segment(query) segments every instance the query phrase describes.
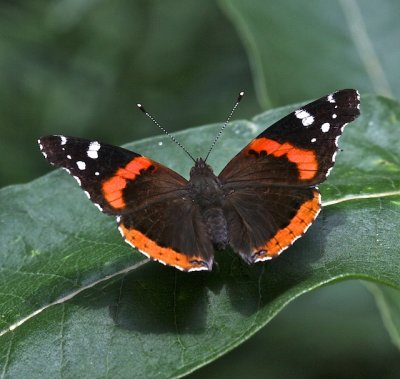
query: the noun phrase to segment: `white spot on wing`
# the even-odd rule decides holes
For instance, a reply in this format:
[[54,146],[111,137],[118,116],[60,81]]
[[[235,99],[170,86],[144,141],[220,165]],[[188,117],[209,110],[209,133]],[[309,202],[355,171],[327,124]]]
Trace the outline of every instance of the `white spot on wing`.
[[319,213],[319,210],[316,214],[316,215],[312,221],[306,226],[302,234],[302,235],[298,236],[299,237],[300,237],[305,234],[308,230],[312,224],[316,217]]
[[73,176],[76,181],[77,181],[80,186],[81,186],[81,182],[79,178],[80,177],[74,176]]
[[69,155],[67,155],[68,160],[69,159],[71,159],[73,158]]
[[322,123],[321,130],[323,133],[327,133],[330,129],[330,124],[328,123],[324,123],[323,125]]
[[300,109],[299,109],[295,111],[295,116],[300,119],[302,119],[310,116],[310,114],[304,110]]
[[84,190],[85,195],[90,199],[91,198],[89,192],[85,191]]
[[317,139],[316,138],[312,138],[311,141],[313,143],[315,143]]
[[[322,206],[321,203],[322,205],[321,200],[321,195],[322,194],[318,193],[318,204],[320,208],[317,210],[315,215],[314,217],[314,221],[317,218],[321,211]],[[315,187],[316,190],[320,190],[319,189],[318,185],[317,187]]]
[[333,96],[335,94],[330,94],[329,96],[328,94],[327,100],[331,103],[335,103],[336,102]]
[[97,151],[93,151],[89,150],[87,152],[87,156],[93,159],[97,159],[98,158],[98,154]]
[[297,240],[302,237],[302,234],[301,234],[297,236],[292,240],[291,244],[292,244]]
[[99,176],[99,172],[95,172],[95,175],[98,176]]
[[337,118],[337,114],[333,114],[332,117],[333,119]]
[[167,264],[167,263],[159,259],[156,259],[154,258],[155,261],[157,261],[162,264],[166,266]]
[[337,148],[338,146],[338,141],[340,137],[340,135],[335,138],[335,144]]
[[46,153],[43,151],[42,150],[42,154],[46,159],[47,157],[47,153]]
[[101,211],[103,211],[103,209],[99,204],[95,203],[93,204]]
[[304,126],[308,126],[312,124],[314,121],[314,117],[312,116],[310,116],[302,120],[302,122]]
[[140,252],[148,258],[150,258],[150,255],[142,250],[137,249],[140,251]]
[[61,145],[65,145],[67,141],[67,138],[64,136],[60,135],[61,143]]
[[76,163],[79,169],[81,170],[85,170],[86,166],[86,163],[82,161],[77,161]]
[[336,151],[335,151],[332,157],[332,162],[336,162],[335,161],[337,153]]
[[[189,269],[188,271],[190,272],[199,271],[203,271],[207,270],[207,271],[209,270],[208,267],[204,266],[200,266],[198,267],[194,267]],[[178,266],[173,266],[181,270],[182,271],[184,270]]]
[[121,216],[117,216],[116,219],[117,222],[119,223],[121,220]]
[[[266,256],[261,256],[255,259],[255,262],[258,262],[270,260],[273,258],[271,256],[265,255]],[[279,255],[282,250],[279,252],[278,253]]]
[[308,126],[312,124],[314,121],[314,117],[312,116],[306,111],[302,109],[299,109],[295,111],[295,116],[303,122],[301,123],[305,126]]
[[122,233],[121,231],[120,231],[123,237],[124,237],[124,241],[130,245],[131,247],[136,248],[136,246],[132,244],[129,240],[125,239],[125,237]]
[[92,141],[94,142],[91,142],[87,151],[88,158],[89,157],[93,159],[97,159],[98,157],[98,152],[101,147],[100,143],[96,141]]
[[[125,237],[123,231],[121,227],[118,227],[118,229],[122,237]],[[120,217],[119,215],[117,218],[118,221],[118,217]]]

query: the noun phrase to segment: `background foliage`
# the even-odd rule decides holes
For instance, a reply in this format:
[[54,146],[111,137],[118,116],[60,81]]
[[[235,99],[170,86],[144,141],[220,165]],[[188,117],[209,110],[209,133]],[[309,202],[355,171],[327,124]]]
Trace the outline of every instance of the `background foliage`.
[[[400,7],[396,1],[366,1],[300,2],[287,0],[278,2],[228,0],[217,3],[210,1],[105,1],[101,0],[81,1],[63,0],[52,2],[35,0],[7,2],[0,4],[0,186],[28,181],[50,169],[38,153],[35,141],[39,135],[58,133],[94,138],[117,144],[160,133],[134,107],[139,100],[171,131],[225,119],[238,90],[245,89],[247,94],[235,117],[250,119],[262,110],[317,97],[341,87],[355,87],[367,92],[398,98],[399,78],[397,74],[400,28],[396,19]],[[394,377],[398,369],[398,352],[380,321],[374,302],[364,287],[355,282],[344,283],[308,294],[290,305],[255,337],[221,359],[191,375],[217,377],[229,373],[232,378],[252,373],[261,377],[267,373],[274,377],[376,377]],[[385,303],[398,304],[397,295],[374,287],[372,291],[378,298],[393,339],[394,334]],[[6,357],[11,353],[6,349],[2,354]],[[196,153],[201,153],[201,146],[196,146]]]

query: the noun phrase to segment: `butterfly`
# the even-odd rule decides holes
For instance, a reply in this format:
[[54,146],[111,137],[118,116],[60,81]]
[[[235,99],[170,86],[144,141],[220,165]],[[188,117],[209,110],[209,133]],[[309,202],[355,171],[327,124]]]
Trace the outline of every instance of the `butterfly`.
[[53,165],[62,167],[73,176],[91,201],[104,213],[116,217],[119,231],[126,242],[149,258],[184,271],[212,270],[215,249],[223,250],[229,246],[247,263],[263,262],[276,257],[305,233],[317,216],[321,208],[320,194],[317,185],[325,181],[333,166],[338,149],[338,140],[345,126],[360,115],[360,95],[355,89],[343,89],[323,97],[296,110],[269,127],[254,139],[231,160],[219,174],[215,175],[211,167],[201,158],[195,159],[188,180],[165,166],[149,158],[120,147],[79,138],[56,135],[42,137],[38,141],[42,154]]

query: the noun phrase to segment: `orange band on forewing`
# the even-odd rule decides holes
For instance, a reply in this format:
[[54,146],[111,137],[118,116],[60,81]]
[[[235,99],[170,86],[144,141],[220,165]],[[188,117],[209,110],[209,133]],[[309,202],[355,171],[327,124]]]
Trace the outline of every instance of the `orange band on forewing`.
[[320,197],[319,192],[315,190],[313,198],[303,203],[289,224],[284,228],[279,230],[266,244],[255,249],[252,254],[256,254],[255,261],[268,259],[276,256],[283,250],[292,244],[294,240],[301,236],[315,219],[320,210]]
[[299,177],[303,180],[310,180],[316,175],[318,168],[318,162],[314,151],[302,149],[296,147],[286,142],[282,144],[267,138],[263,137],[254,140],[249,146],[249,149],[257,152],[266,151],[267,154],[277,157],[286,156],[289,161],[296,164],[299,171]]
[[153,163],[149,159],[140,156],[130,161],[125,167],[118,169],[116,173],[110,178],[106,180],[102,183],[102,190],[105,198],[113,208],[120,209],[125,207],[125,203],[123,199],[123,191],[126,187],[127,181],[136,179],[134,178],[139,175],[141,170],[145,170],[149,168]]
[[124,225],[120,225],[119,229],[126,240],[144,254],[151,258],[167,265],[172,266],[185,271],[194,271],[207,270],[211,269],[205,260],[197,256],[190,256],[177,252],[170,248],[162,247],[139,231],[134,229],[127,229]]

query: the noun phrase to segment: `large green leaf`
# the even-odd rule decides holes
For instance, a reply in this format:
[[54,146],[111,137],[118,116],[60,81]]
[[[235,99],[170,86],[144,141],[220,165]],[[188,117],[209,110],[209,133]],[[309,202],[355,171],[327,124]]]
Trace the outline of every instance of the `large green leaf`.
[[[166,377],[183,375],[215,359],[247,339],[269,321],[287,304],[302,294],[330,283],[351,278],[361,278],[400,290],[398,258],[400,242],[400,193],[399,189],[400,105],[390,100],[368,96],[362,103],[362,116],[347,128],[341,145],[345,151],[338,158],[336,167],[326,184],[321,187],[326,206],[315,224],[305,236],[279,258],[267,264],[247,267],[231,252],[218,254],[219,267],[211,273],[184,273],[147,261],[121,241],[113,220],[101,214],[91,205],[73,180],[65,173],[58,170],[27,185],[8,187],[0,191],[1,218],[0,222],[1,286],[0,293],[2,333],[0,337],[0,363],[5,377],[103,376],[118,377]],[[252,137],[293,108],[289,107],[257,116],[252,122],[240,121],[231,125],[209,159],[218,172],[230,157]],[[181,151],[162,136],[130,145],[132,149],[162,162],[184,174],[188,172],[191,163]],[[179,137],[194,155],[203,155],[218,128],[216,124],[180,133]]]
[[398,74],[399,50],[392,48],[400,38],[400,25],[398,21],[400,6],[399,1],[389,0],[379,3],[373,0],[298,1],[282,0],[278,2],[258,0],[249,1],[233,0],[221,0],[220,4],[235,25],[247,51],[253,70],[255,86],[262,106],[276,106],[303,100],[319,94],[328,93],[338,88],[349,87],[358,88],[362,93],[366,91],[388,96],[400,96],[400,78]]

